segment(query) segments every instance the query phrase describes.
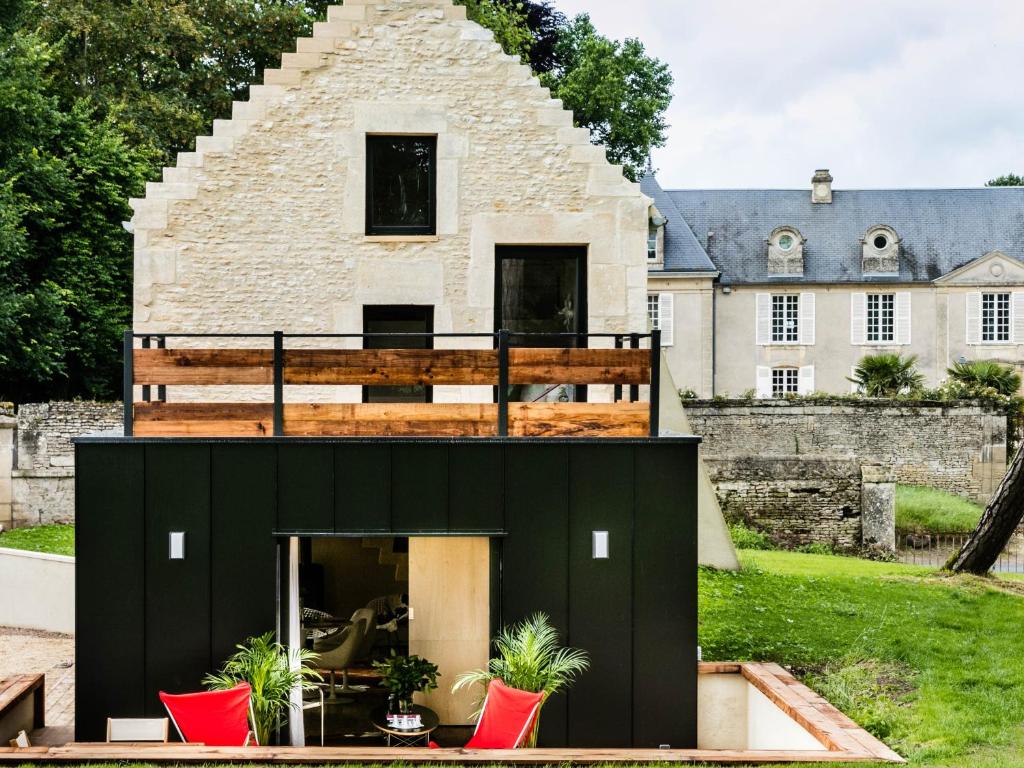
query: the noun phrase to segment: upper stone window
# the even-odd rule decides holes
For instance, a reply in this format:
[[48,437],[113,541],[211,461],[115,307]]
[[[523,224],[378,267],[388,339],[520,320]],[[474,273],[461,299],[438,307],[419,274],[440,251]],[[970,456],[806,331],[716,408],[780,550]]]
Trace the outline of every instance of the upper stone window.
[[652,206],[648,225],[647,258],[649,264],[662,264],[664,260],[664,233],[667,220]]
[[368,135],[366,158],[366,235],[434,235],[436,231],[436,136],[396,136]]
[[773,274],[784,275],[803,275],[803,247],[805,240],[797,229],[787,226],[781,226],[772,231],[768,238],[768,271]]
[[900,240],[892,228],[885,225],[876,225],[867,231],[862,241],[863,246],[862,269],[863,274],[898,274],[899,270]]

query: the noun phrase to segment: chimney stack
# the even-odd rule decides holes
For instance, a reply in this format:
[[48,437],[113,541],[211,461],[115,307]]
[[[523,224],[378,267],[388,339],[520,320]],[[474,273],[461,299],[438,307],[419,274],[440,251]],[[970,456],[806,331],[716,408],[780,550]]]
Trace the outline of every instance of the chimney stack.
[[811,200],[813,204],[832,204],[832,190],[831,185],[833,178],[830,174],[828,169],[817,169],[812,178]]

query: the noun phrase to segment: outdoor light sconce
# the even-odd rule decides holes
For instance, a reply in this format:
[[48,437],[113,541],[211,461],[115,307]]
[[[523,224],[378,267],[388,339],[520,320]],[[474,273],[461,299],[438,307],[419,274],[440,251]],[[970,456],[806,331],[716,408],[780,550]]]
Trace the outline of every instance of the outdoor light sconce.
[[609,559],[609,531],[592,531],[592,559]]
[[173,531],[169,533],[169,560],[185,560],[185,532],[179,531]]

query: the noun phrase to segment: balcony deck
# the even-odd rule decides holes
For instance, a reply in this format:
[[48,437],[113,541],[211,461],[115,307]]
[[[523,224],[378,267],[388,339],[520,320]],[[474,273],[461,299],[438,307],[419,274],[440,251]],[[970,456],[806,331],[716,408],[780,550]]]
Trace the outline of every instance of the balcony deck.
[[[142,437],[383,436],[643,437],[658,434],[659,334],[534,334],[526,337],[534,346],[511,346],[507,330],[492,334],[421,334],[450,343],[463,339],[494,343],[491,349],[286,347],[286,342],[301,339],[301,345],[363,342],[374,334],[310,335],[125,334],[125,434]],[[285,386],[420,386],[429,387],[470,386],[494,388],[488,402],[445,402],[381,403],[351,402],[285,402]],[[612,387],[613,396],[609,402],[509,402],[509,386],[526,384]],[[267,399],[228,402],[213,390],[227,386],[266,391]],[[173,388],[187,387],[188,397],[177,399]],[[592,348],[586,345],[598,339],[612,347]],[[650,392],[647,401],[640,401],[640,387]],[[209,399],[196,398],[195,391],[210,392]],[[168,340],[190,344],[169,349]],[[220,346],[241,341],[245,348]],[[649,348],[640,348],[641,340],[650,340]]]

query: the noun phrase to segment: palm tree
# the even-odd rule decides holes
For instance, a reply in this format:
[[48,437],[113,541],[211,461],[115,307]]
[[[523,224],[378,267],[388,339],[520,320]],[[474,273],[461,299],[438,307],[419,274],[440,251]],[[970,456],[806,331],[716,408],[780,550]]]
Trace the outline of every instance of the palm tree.
[[[589,668],[588,654],[582,650],[560,646],[558,633],[545,613],[536,613],[523,621],[503,629],[493,641],[498,654],[491,659],[487,668],[466,672],[459,676],[453,687],[453,692],[478,684],[483,688],[476,717],[479,713],[489,682],[497,678],[510,687],[531,692],[544,694],[541,705],[553,694],[571,685],[579,674]],[[540,708],[526,746],[535,746],[539,728]]]
[[854,370],[849,380],[858,386],[859,391],[870,397],[891,397],[916,391],[922,387],[924,379],[923,375],[917,371],[917,355],[908,356],[892,353],[882,353],[863,357]]
[[951,380],[960,384],[970,393],[980,394],[984,389],[991,389],[1002,395],[1009,396],[1016,395],[1021,385],[1021,377],[1012,366],[987,360],[957,362],[946,371]]

